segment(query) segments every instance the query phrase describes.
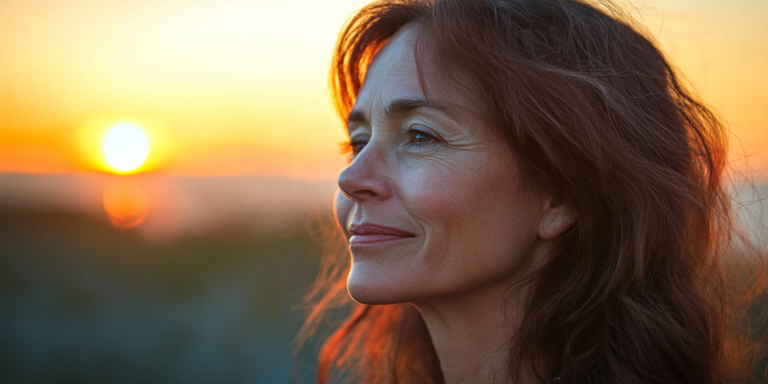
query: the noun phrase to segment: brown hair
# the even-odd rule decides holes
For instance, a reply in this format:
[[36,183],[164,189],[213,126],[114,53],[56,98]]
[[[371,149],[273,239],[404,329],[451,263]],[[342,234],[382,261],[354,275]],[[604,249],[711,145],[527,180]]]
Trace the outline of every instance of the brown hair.
[[[727,307],[720,259],[730,241],[730,201],[721,182],[726,161],[726,133],[715,115],[687,90],[650,35],[613,4],[568,0],[386,0],[367,5],[350,20],[340,35],[333,60],[331,87],[340,116],[345,120],[362,85],[366,71],[377,50],[396,32],[407,25],[417,28],[415,51],[419,67],[433,66],[458,87],[472,94],[490,126],[505,139],[518,157],[524,180],[540,187],[572,207],[578,213],[578,223],[559,237],[556,251],[525,283],[529,291],[521,324],[509,344],[509,379],[549,382],[556,377],[567,383],[721,383],[727,381],[725,346]],[[444,381],[424,321],[412,305],[368,306],[353,304],[357,308],[325,344],[320,355],[318,377],[319,383],[356,378],[371,383],[439,383]],[[349,266],[349,255],[342,252],[340,258],[327,260],[312,296],[318,299],[308,322],[308,327],[335,303],[349,302],[343,285]]]

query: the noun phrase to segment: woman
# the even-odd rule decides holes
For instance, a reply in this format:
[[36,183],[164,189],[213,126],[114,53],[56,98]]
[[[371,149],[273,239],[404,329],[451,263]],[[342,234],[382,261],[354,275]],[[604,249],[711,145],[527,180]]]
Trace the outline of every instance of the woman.
[[721,181],[726,155],[725,133],[716,116],[687,91],[651,37],[611,4],[568,0],[383,0],[361,9],[341,32],[335,53],[331,84],[339,112],[347,125],[352,162],[340,175],[335,211],[352,254],[326,264],[313,296],[319,298],[308,325],[349,294],[357,302],[355,311],[322,347],[318,382],[415,383],[548,383],[720,383],[726,381],[725,335],[726,305],[720,260],[730,232],[729,203]]

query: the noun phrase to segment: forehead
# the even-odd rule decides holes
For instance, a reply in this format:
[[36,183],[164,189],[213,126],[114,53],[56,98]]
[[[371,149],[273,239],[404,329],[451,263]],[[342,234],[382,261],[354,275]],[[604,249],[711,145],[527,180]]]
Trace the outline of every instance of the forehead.
[[389,99],[406,97],[411,98],[420,98],[424,96],[419,83],[417,68],[413,50],[414,36],[410,28],[403,28],[394,35],[382,48],[376,55],[366,74],[365,80],[356,101],[356,110],[363,106],[373,107],[373,104],[380,104]]
[[[354,110],[360,110],[367,114],[370,113],[374,115],[392,100],[397,99],[428,99],[439,104],[458,107],[467,106],[466,100],[439,76],[429,61],[429,57],[420,57],[420,61],[424,84],[420,82],[414,47],[416,35],[416,28],[407,26],[396,33],[382,48],[376,55],[367,72],[363,86],[359,92]],[[427,88],[428,95],[424,95],[424,88]]]

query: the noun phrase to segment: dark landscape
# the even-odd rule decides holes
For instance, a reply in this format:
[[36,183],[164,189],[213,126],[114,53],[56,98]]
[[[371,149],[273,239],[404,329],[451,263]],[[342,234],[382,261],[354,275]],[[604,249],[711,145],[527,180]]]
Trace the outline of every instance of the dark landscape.
[[298,304],[315,276],[321,252],[320,239],[310,239],[310,226],[282,236],[259,237],[232,229],[195,237],[186,236],[167,243],[150,243],[131,229],[115,229],[109,223],[71,212],[2,210],[0,216],[0,381],[9,383],[289,383],[313,381],[313,358],[317,348],[310,342],[294,360],[292,340],[301,324],[303,313],[292,308]]

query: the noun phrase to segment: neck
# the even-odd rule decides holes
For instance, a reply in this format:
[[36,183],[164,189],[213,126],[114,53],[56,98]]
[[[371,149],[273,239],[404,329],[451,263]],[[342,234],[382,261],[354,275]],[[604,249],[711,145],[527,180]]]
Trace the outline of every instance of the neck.
[[463,384],[504,382],[508,376],[510,341],[514,335],[513,331],[517,326],[521,311],[519,310],[522,294],[514,293],[507,297],[512,281],[501,281],[455,296],[415,303],[422,315],[427,326],[440,362],[446,384]]

